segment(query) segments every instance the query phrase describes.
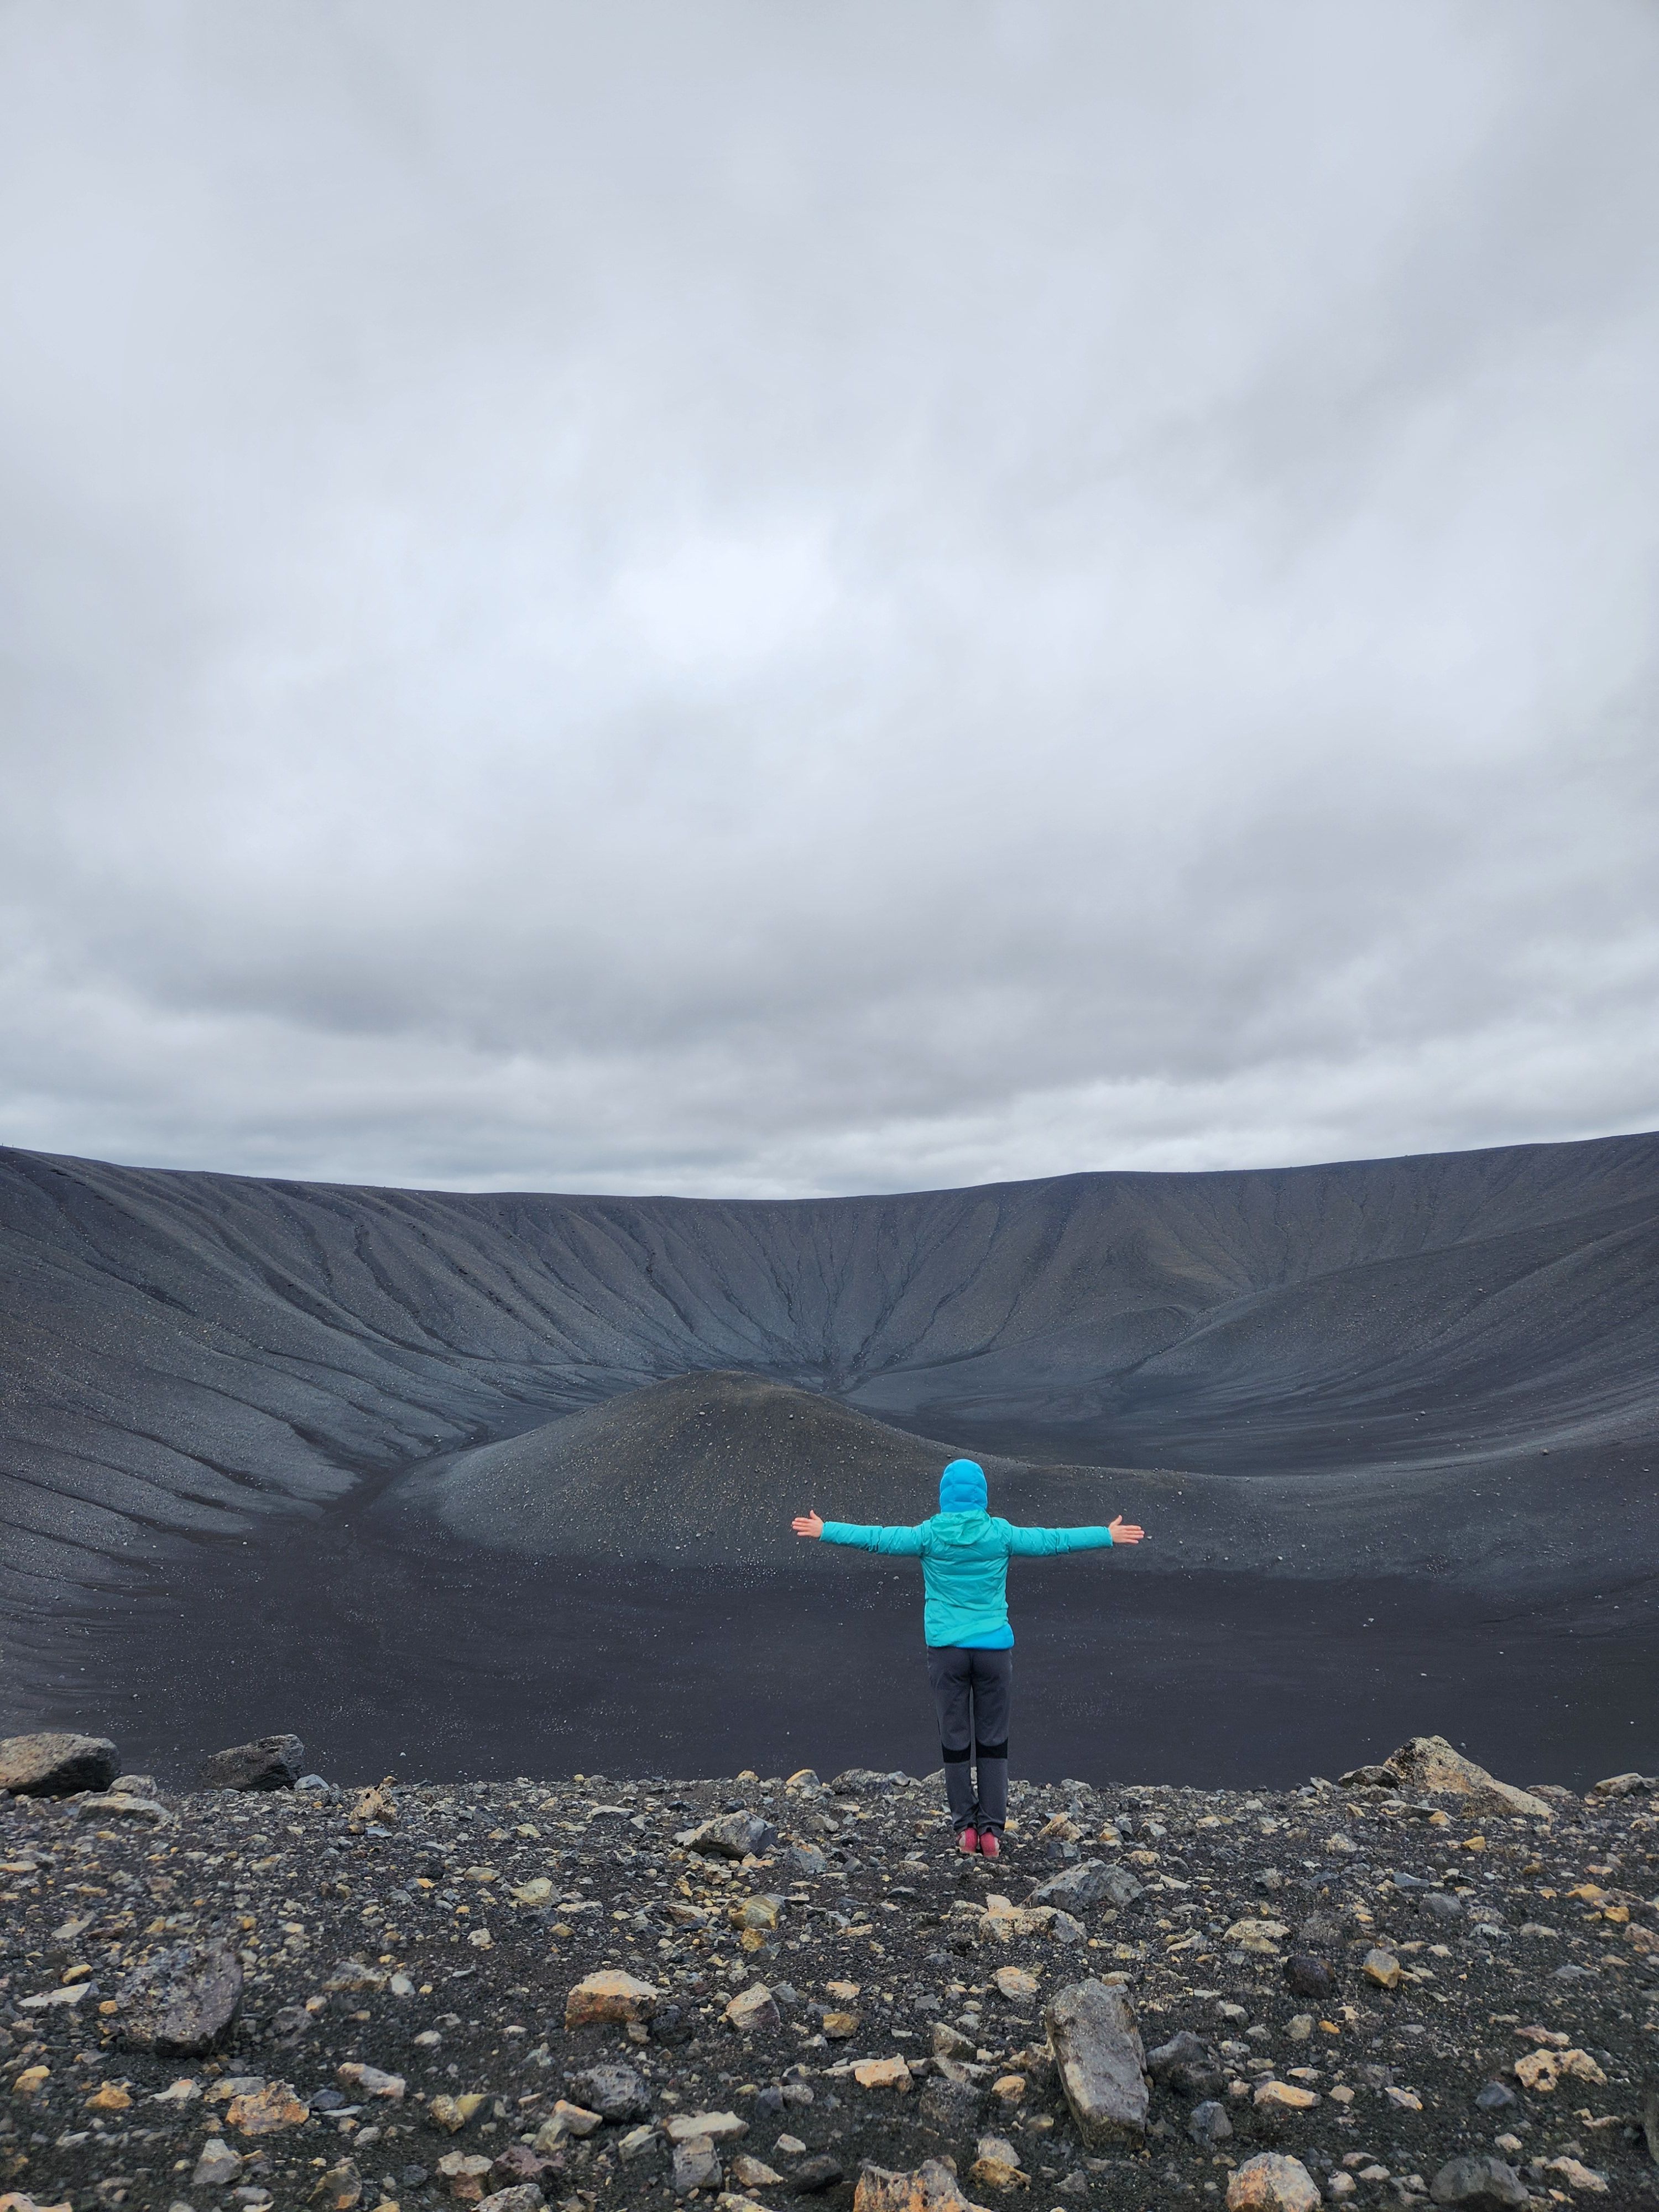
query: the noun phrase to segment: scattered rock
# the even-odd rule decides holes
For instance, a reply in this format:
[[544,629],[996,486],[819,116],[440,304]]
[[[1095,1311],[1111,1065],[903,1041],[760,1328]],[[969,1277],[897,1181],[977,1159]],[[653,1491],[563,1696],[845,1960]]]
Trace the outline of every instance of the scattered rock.
[[240,2174],[243,2162],[242,2156],[220,2136],[214,2135],[208,2137],[197,2160],[191,2179],[191,2187],[228,2187]]
[[158,1826],[168,1823],[172,1817],[165,1807],[153,1799],[118,1790],[79,1797],[75,1807],[76,1817],[82,1821],[106,1821],[113,1820],[134,1820]]
[[1036,1977],[1023,1968],[1010,1966],[997,1969],[991,1978],[1000,1994],[1011,2003],[1024,2004],[1034,2001],[1038,1994],[1039,1985]]
[[567,2077],[567,2087],[574,2104],[567,2106],[562,2100],[555,2110],[586,2123],[570,2131],[585,2135],[602,2120],[617,2123],[647,2115],[651,2105],[643,2081],[633,2067],[619,2063],[606,2063],[588,2067]]
[[458,2133],[468,2124],[486,2101],[481,2093],[470,2092],[459,2094],[441,2094],[432,2098],[428,2107],[428,2116],[435,2126],[450,2134]]
[[843,2169],[838,2160],[830,2154],[818,2154],[805,2158],[796,2166],[791,2178],[792,2186],[798,2194],[818,2194],[839,2185],[844,2178]]
[[1399,1960],[1392,1953],[1374,1946],[1368,1951],[1363,1962],[1363,1971],[1367,1979],[1377,1987],[1390,1990],[1397,1988],[1402,1978],[1402,1970]]
[[1049,2044],[1067,2104],[1085,2142],[1097,2147],[1125,2135],[1139,2136],[1145,2130],[1149,2102],[1142,2042],[1128,1997],[1123,1989],[1091,1980],[1065,1988],[1048,2003],[1044,2014]]
[[245,1980],[240,1960],[226,1944],[216,1939],[203,1942],[185,1942],[161,1951],[126,1977],[115,1999],[120,2040],[130,2049],[153,2051],[162,2056],[198,2056],[212,2051],[225,2039],[239,2014]]
[[1429,2194],[1437,2205],[1460,2208],[1460,2212],[1506,2212],[1528,2203],[1530,2192],[1514,2167],[1492,2156],[1462,2155],[1444,2163],[1433,2176]]
[[1526,2087],[1535,2093],[1552,2093],[1564,2077],[1605,2087],[1606,2076],[1597,2062],[1585,2050],[1571,2047],[1565,2049],[1540,2048],[1528,2053],[1515,2063],[1512,2071]]
[[268,1791],[293,1789],[303,1769],[303,1746],[300,1739],[290,1733],[263,1737],[212,1755],[203,1763],[198,1774],[204,1789],[243,1791]]
[[49,1732],[0,1739],[0,1791],[27,1796],[66,1796],[85,1790],[105,1791],[115,1778],[120,1765],[116,1747],[110,1740],[70,1733]]
[[1566,2154],[1542,2162],[1544,2173],[1558,2175],[1572,2188],[1599,2194],[1607,2193],[1607,2183],[1605,2175],[1586,2166],[1577,2159]]
[[729,2163],[729,2172],[744,2190],[783,2186],[784,2177],[761,2160],[747,2154],[739,2152],[732,2156]]
[[1604,1778],[1593,1785],[1595,1794],[1605,1797],[1622,1797],[1639,1793],[1659,1791],[1659,1777],[1651,1777],[1632,1771]]
[[436,2170],[448,2196],[455,2202],[475,2206],[483,2200],[486,2182],[493,2172],[493,2160],[478,2154],[452,2151],[439,2159]]
[[1229,2212],[1316,2212],[1320,2202],[1319,2188],[1299,2160],[1275,2153],[1264,2153],[1250,2158],[1237,2168],[1228,2183],[1225,2202]]
[[1293,1996],[1306,1999],[1322,1999],[1333,1995],[1336,1985],[1335,1977],[1331,1968],[1322,1960],[1308,1953],[1293,1953],[1285,1959],[1283,1969],[1284,1978]]
[[404,2098],[406,2086],[405,2078],[365,2063],[341,2063],[337,2071],[338,2079],[348,2087],[356,2091],[362,2097],[399,2102]]
[[671,2142],[678,2143],[701,2138],[717,2142],[742,2140],[749,2132],[748,2123],[732,2112],[725,2111],[672,2116],[665,2124],[665,2130]]
[[246,2136],[255,2137],[282,2132],[304,2124],[310,2118],[310,2107],[288,2082],[274,2081],[230,2100],[227,2110],[227,2124]]
[[546,2200],[540,2187],[533,2183],[523,2183],[512,2185],[485,2197],[479,2203],[477,2212],[544,2212]]
[[389,1976],[386,1969],[354,1959],[343,1961],[322,1985],[330,1993],[378,1994],[387,1987]]
[[1194,2033],[1186,2029],[1147,2054],[1145,2069],[1151,2079],[1181,2096],[1199,2100],[1218,2097],[1224,2086],[1224,2078],[1215,2051]]
[[1413,1737],[1390,1755],[1386,1765],[1399,1778],[1401,1785],[1428,1796],[1449,1796],[1462,1799],[1469,1810],[1551,1819],[1554,1809],[1547,1801],[1497,1779],[1455,1749],[1443,1736]]
[[320,2208],[320,2212],[354,2212],[362,2199],[362,2182],[361,2174],[354,2161],[347,2158],[327,2169],[320,2177],[310,2192],[307,2203]]
[[981,2185],[1000,2191],[1029,2186],[1029,2178],[1021,2168],[1018,2152],[1010,2142],[995,2136],[985,2136],[978,2141],[975,2159],[970,2169],[969,2179]]
[[1213,2148],[1216,2144],[1231,2137],[1233,2131],[1230,2118],[1223,2103],[1207,2099],[1195,2106],[1188,2119],[1188,2132],[1194,2142],[1205,2148]]
[[891,2088],[904,2094],[911,2088],[912,2080],[906,2061],[902,2057],[895,2056],[888,2058],[863,2061],[855,2063],[853,2069],[854,2077],[861,2087],[867,2089]]
[[1317,2094],[1305,2087],[1270,2077],[1256,2086],[1252,2100],[1255,2109],[1270,2112],[1304,2112],[1313,2108],[1320,2101]]
[[854,2199],[854,2212],[977,2212],[962,2194],[956,2173],[945,2162],[928,2160],[915,2171],[891,2171],[867,2163],[860,2171]]
[[1225,1929],[1222,1941],[1261,1955],[1276,1956],[1278,1945],[1290,1931],[1285,1924],[1269,1919],[1246,1917],[1235,1922]]
[[1132,1903],[1144,1894],[1144,1886],[1122,1866],[1089,1859],[1070,1867],[1043,1881],[1030,1894],[1027,1904],[1054,1905],[1074,1913],[1104,1902],[1121,1908]]
[[701,1853],[739,1861],[749,1856],[761,1856],[779,1843],[776,1832],[766,1820],[757,1815],[738,1812],[712,1819],[685,1832],[682,1839],[686,1848]]
[[686,2195],[699,2190],[717,2188],[722,2177],[720,2159],[713,2143],[707,2136],[697,2136],[675,2143],[672,2154],[672,2185],[676,2195]]
[[747,1985],[728,2002],[724,2010],[724,2017],[731,2026],[741,2033],[775,2030],[781,2025],[781,2016],[772,1991],[763,1984],[753,1983]]
[[650,1984],[616,1969],[590,1973],[571,1989],[567,1996],[563,2021],[567,2031],[587,2026],[649,2021],[659,2000],[660,1992]]
[[927,2081],[919,2100],[918,2116],[921,2122],[947,2141],[964,2142],[972,2137],[978,2128],[982,2100],[980,2093],[967,2081],[953,2081],[941,2076]]

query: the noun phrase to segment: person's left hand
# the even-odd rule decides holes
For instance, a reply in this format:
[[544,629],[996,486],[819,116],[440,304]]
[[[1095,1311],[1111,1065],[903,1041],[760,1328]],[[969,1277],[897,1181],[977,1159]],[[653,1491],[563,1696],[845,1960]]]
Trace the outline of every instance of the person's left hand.
[[1125,1522],[1121,1516],[1116,1516],[1109,1526],[1114,1546],[1136,1544],[1143,1540],[1146,1532],[1141,1526]]
[[806,1515],[796,1517],[792,1523],[793,1533],[799,1537],[811,1539],[822,1539],[824,1522],[814,1510]]

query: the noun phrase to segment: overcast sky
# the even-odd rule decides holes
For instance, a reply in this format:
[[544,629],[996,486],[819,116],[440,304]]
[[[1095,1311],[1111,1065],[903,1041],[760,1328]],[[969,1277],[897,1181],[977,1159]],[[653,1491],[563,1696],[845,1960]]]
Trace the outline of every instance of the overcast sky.
[[1659,1126],[1659,14],[1644,0],[1294,0],[753,4],[9,0],[0,44],[0,1139],[130,1161],[392,1183],[763,1194],[933,1186],[1092,1168],[1259,1166]]

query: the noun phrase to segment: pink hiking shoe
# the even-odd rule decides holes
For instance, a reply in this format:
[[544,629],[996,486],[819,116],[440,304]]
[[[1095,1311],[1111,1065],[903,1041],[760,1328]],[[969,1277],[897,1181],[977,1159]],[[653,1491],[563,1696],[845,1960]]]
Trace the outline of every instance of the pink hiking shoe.
[[981,1832],[979,1838],[979,1853],[988,1859],[995,1860],[1000,1857],[1000,1845],[998,1838],[995,1832],[988,1829]]
[[960,1852],[966,1856],[976,1855],[980,1848],[981,1839],[975,1827],[968,1826],[958,1832],[957,1846]]

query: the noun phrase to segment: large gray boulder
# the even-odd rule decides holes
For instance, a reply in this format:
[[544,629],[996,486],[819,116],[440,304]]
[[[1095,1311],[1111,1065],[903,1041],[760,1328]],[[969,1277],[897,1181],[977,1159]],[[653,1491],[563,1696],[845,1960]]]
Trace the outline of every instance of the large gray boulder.
[[601,2063],[567,2076],[568,2095],[586,2110],[599,2112],[605,2121],[617,2123],[648,2115],[651,2102],[644,2083],[637,2071],[623,2063]]
[[204,1789],[248,1791],[268,1791],[294,1788],[304,1768],[304,1747],[301,1740],[291,1733],[269,1735],[216,1753],[203,1763],[199,1778]]
[[1430,2193],[1436,2205],[1458,2208],[1458,2212],[1510,2212],[1510,2209],[1526,2205],[1529,2200],[1529,2190],[1514,2168],[1495,2156],[1462,2155],[1442,2166],[1432,2179]]
[[1047,2006],[1044,2015],[1049,2045],[1066,2100],[1084,2142],[1095,2147],[1144,2133],[1150,2101],[1144,2047],[1129,1999],[1123,1988],[1091,1980],[1063,1988]]
[[1182,2030],[1170,2040],[1150,2051],[1146,2061],[1146,2072],[1153,2081],[1181,2096],[1198,2100],[1218,2098],[1225,2088],[1225,2077],[1215,2051],[1189,2030]]
[[739,1861],[748,1855],[760,1856],[778,1846],[777,1832],[763,1818],[744,1811],[713,1818],[677,1838],[685,1847],[705,1855]]
[[1041,1883],[1026,1899],[1028,1906],[1049,1905],[1074,1913],[1105,1901],[1117,1906],[1127,1905],[1143,1895],[1143,1886],[1125,1867],[1090,1858],[1067,1869]]
[[1402,1786],[1424,1795],[1459,1799],[1468,1811],[1480,1814],[1519,1815],[1550,1820],[1554,1808],[1547,1802],[1513,1785],[1501,1782],[1459,1752],[1443,1736],[1413,1737],[1390,1754],[1385,1765]]
[[222,1941],[215,1940],[184,1943],[160,1952],[129,1975],[117,1990],[117,2023],[121,2040],[128,2048],[176,2057],[200,2056],[214,2049],[228,2033],[240,2008],[244,1975],[239,1958]]
[[71,1733],[51,1732],[0,1739],[0,1790],[21,1796],[63,1796],[86,1791],[106,1791],[118,1773],[120,1763],[116,1747],[111,1740]]

